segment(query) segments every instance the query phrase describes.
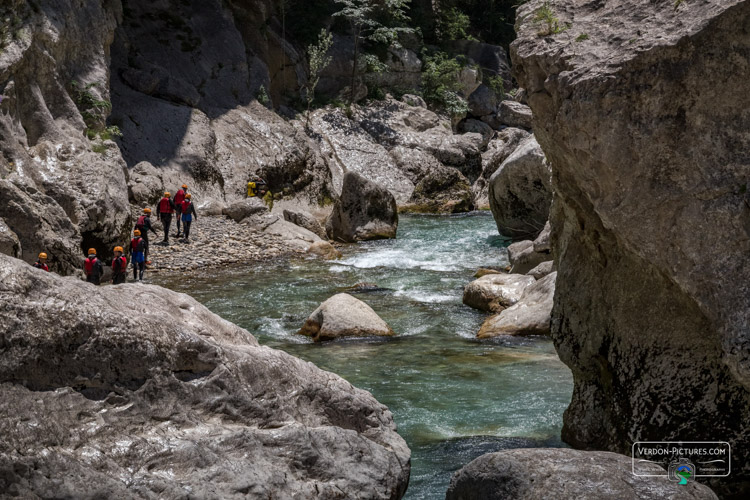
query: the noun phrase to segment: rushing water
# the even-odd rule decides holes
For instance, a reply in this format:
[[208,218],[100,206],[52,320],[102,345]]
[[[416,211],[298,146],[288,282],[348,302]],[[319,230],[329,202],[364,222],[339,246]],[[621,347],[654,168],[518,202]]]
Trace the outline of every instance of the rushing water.
[[[507,265],[505,242],[497,233],[492,217],[484,212],[461,216],[401,216],[397,240],[361,243],[345,249],[342,261],[301,260],[214,272],[209,276],[157,277],[155,282],[192,295],[216,313],[254,333],[262,344],[279,348],[344,377],[354,385],[367,390],[392,410],[400,432],[412,450],[412,475],[406,499],[443,499],[452,472],[481,454],[507,448],[538,446],[563,446],[559,439],[563,412],[572,395],[571,373],[559,360],[550,341],[545,338],[517,338],[477,341],[474,337],[486,315],[461,304],[462,290],[478,267]],[[307,317],[323,300],[359,282],[372,282],[387,290],[355,295],[367,303],[397,332],[397,338],[384,340],[353,339],[317,344],[295,333]]]

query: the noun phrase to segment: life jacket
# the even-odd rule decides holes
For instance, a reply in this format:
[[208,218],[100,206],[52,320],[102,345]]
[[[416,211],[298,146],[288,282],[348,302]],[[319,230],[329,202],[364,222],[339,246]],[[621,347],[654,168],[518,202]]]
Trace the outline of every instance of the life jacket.
[[255,197],[256,195],[255,191],[256,187],[256,183],[254,182],[249,182],[248,184],[248,188],[247,193],[248,197]]
[[[112,270],[118,272],[124,272],[127,266],[127,261],[125,257],[124,256],[120,256],[113,259],[112,264]],[[116,264],[119,260],[119,269],[116,268]]]
[[165,198],[162,198],[159,204],[159,209],[160,213],[172,213],[172,210],[169,198],[163,197]]
[[182,203],[182,212],[183,214],[187,214],[191,213],[189,211],[192,204],[190,201],[186,200],[185,199]]
[[91,275],[93,272],[96,261],[97,263],[97,259],[95,256],[93,259],[89,258],[86,258],[84,264],[85,271],[87,275]]
[[138,238],[133,238],[131,241],[131,248],[133,252],[137,252],[142,250],[139,250],[139,247],[142,241],[143,241],[141,237],[136,237]]
[[145,224],[145,220],[146,216],[145,215],[141,215],[138,219],[135,227],[142,231]]
[[37,261],[34,265],[34,267],[41,269],[42,269],[45,271],[49,272],[49,269],[47,263],[43,264]]
[[180,204],[184,201],[185,197],[185,193],[184,190],[180,189],[181,190],[178,190],[175,196],[174,201],[175,205]]

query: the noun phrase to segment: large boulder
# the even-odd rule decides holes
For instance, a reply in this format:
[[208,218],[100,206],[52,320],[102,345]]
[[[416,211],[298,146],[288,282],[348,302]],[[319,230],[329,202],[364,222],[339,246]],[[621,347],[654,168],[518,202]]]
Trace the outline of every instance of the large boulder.
[[309,336],[316,342],[346,337],[389,336],[395,335],[393,330],[367,304],[345,293],[339,293],[323,302],[307,319],[298,334]]
[[483,76],[500,76],[503,80],[504,86],[506,90],[510,90],[513,84],[511,75],[510,64],[506,51],[503,47],[482,42],[475,40],[454,40],[446,43],[448,49],[453,53],[462,54],[480,67]]
[[[626,499],[641,500],[661,499],[718,500],[717,496],[706,486],[692,481],[685,485],[669,481],[664,477],[635,476],[632,472],[632,459],[628,456],[602,451],[580,451],[568,449],[531,448],[507,450],[483,455],[468,464],[453,475],[445,500],[539,500],[553,498],[592,498],[614,500]],[[656,464],[647,464],[643,470],[659,476],[666,475],[666,471]]]
[[503,273],[484,275],[465,286],[463,296],[463,303],[476,309],[493,312],[498,312],[516,303],[521,297],[525,289],[536,281],[533,277],[519,274],[507,274]]
[[468,181],[456,168],[439,166],[429,171],[418,183],[408,204],[402,207],[402,211],[433,213],[455,213],[471,211],[474,207],[473,202],[473,194]]
[[307,250],[308,255],[314,255],[327,260],[332,260],[340,258],[343,256],[341,252],[334,247],[331,243],[323,240],[312,243]]
[[253,215],[265,213],[269,211],[268,207],[259,197],[252,197],[242,200],[236,201],[227,206],[223,207],[221,213],[226,216],[237,222],[243,221],[244,219]]
[[490,88],[483,84],[482,84],[469,96],[468,101],[469,110],[470,114],[478,118],[495,113],[497,106],[497,99],[495,93]]
[[552,196],[550,167],[540,146],[533,135],[522,141],[518,147],[498,168],[489,179],[489,188],[488,193],[491,209],[500,234],[519,240],[537,236],[543,228],[549,217],[549,212]]
[[142,161],[135,165],[129,172],[128,189],[130,202],[139,207],[154,206],[161,198],[166,190],[159,172],[153,165],[146,161]]
[[398,224],[398,213],[395,198],[388,190],[354,172],[347,172],[344,177],[342,192],[340,198],[336,202],[332,213],[327,222],[326,229],[330,238],[337,241],[350,242],[378,239],[395,238]]
[[283,219],[314,233],[319,237],[323,239],[327,237],[323,225],[311,214],[303,210],[295,210],[283,209]]
[[502,335],[548,335],[550,331],[550,319],[553,302],[556,273],[553,272],[525,288],[521,297],[514,305],[487,319],[481,326],[477,338],[487,338]]
[[500,102],[497,108],[496,119],[500,124],[511,127],[516,127],[528,129],[532,129],[532,112],[529,107],[519,102],[512,100],[505,100]]
[[[571,403],[564,416],[563,439],[574,446],[628,452],[636,440],[720,440],[729,442],[735,451],[750,448],[750,218],[747,200],[750,116],[749,65],[732,63],[732,55],[750,53],[750,2],[742,0],[661,3],[642,0],[620,3],[584,3],[571,0],[555,1],[554,9],[560,23],[572,23],[573,31],[541,38],[530,14],[545,2],[533,0],[519,9],[518,39],[512,47],[517,79],[528,91],[528,101],[534,112],[535,132],[554,169],[555,201],[551,216],[558,267],[557,287],[552,319],[552,336],[561,359],[572,369],[575,385]],[[731,480],[717,479],[709,484],[722,496],[741,496],[750,489],[750,464],[744,459],[733,461]],[[690,390],[675,390],[675,381],[686,381]],[[587,39],[575,42],[581,32]]]
[[218,317],[189,296],[150,285],[130,284],[99,288],[75,279],[39,272],[21,261],[0,255],[0,341],[4,350],[0,366],[0,471],[0,492],[24,498],[180,498],[189,496],[231,498],[259,497],[310,498],[316,497],[401,498],[409,478],[409,449],[398,434],[390,412],[368,393],[357,389],[339,377],[285,353],[259,345],[250,333]]
[[21,251],[21,244],[17,236],[0,217],[0,253],[14,257],[20,257]]
[[517,128],[506,127],[495,134],[488,144],[486,149],[481,155],[482,171],[479,177],[472,186],[472,190],[475,198],[475,204],[478,209],[490,209],[489,196],[488,192],[489,184],[489,180],[494,173],[500,166],[518,147],[520,143],[530,135],[527,131]]

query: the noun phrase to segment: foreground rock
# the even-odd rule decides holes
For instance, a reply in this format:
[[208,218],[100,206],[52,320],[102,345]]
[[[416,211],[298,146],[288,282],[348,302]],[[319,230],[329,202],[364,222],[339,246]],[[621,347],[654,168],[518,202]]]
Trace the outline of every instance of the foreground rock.
[[[519,37],[511,49],[519,83],[528,90],[528,101],[534,112],[535,132],[554,169],[555,201],[551,216],[558,267],[557,289],[552,321],[552,336],[561,359],[573,370],[575,385],[572,400],[564,418],[563,439],[575,446],[628,452],[634,440],[725,440],[735,449],[750,449],[750,265],[750,202],[747,197],[750,93],[746,92],[750,68],[727,63],[726,55],[750,51],[750,37],[744,28],[750,21],[750,1],[682,2],[674,8],[646,0],[599,4],[561,0],[554,3],[556,17],[575,28],[561,36],[539,37],[531,13],[545,2],[534,0],[519,9]],[[750,462],[743,460],[733,467],[731,480],[718,479],[710,485],[723,496],[747,492],[750,487]],[[689,381],[692,391],[674,390],[674,380]],[[574,42],[581,32],[589,35],[585,41]]]
[[334,240],[344,242],[350,242],[379,239],[395,238],[398,224],[398,214],[395,198],[388,190],[354,172],[347,172],[344,177],[341,197],[336,202],[326,227],[329,237]]
[[331,340],[342,337],[389,336],[395,335],[393,330],[365,303],[345,293],[340,293],[324,301],[308,318],[298,333],[312,337],[314,341]]
[[488,338],[503,335],[550,335],[550,321],[555,287],[556,273],[553,272],[525,288],[520,299],[513,305],[484,321],[477,335],[478,338]]
[[246,331],[218,317],[188,296],[142,284],[100,287],[38,271],[16,259],[0,255],[0,340],[4,349],[0,372],[0,425],[4,431],[0,446],[0,491],[25,498],[50,497],[154,498],[209,497],[233,498],[308,497],[399,498],[407,487],[409,472],[409,449],[396,432],[391,413],[368,393],[355,388],[341,378],[279,351],[263,347]]
[[487,274],[471,282],[464,288],[463,299],[464,304],[483,311],[498,312],[516,303],[521,297],[524,290],[535,282],[534,277],[517,274],[503,274]]
[[[484,455],[474,460],[453,475],[445,500],[539,500],[553,498],[591,498],[615,500],[626,499],[649,500],[659,498],[667,499],[714,500],[719,499],[708,487],[691,481],[686,486],[671,482],[664,477],[641,477],[633,475],[630,457],[609,452],[593,451],[580,451],[569,449],[532,448],[507,450]],[[654,474],[664,474],[665,470],[655,464],[647,464]]]
[[500,234],[516,239],[534,238],[539,234],[549,217],[549,211],[552,198],[550,167],[541,148],[533,135],[522,141],[518,147],[499,167],[489,179],[489,195],[490,206]]

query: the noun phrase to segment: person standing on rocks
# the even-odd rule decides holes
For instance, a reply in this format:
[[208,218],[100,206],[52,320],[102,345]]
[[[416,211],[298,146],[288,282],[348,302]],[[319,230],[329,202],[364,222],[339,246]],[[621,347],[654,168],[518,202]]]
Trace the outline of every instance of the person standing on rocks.
[[181,222],[182,204],[185,199],[185,195],[187,194],[188,186],[185,184],[183,184],[176,194],[174,200],[176,220],[177,229],[177,233],[174,237],[179,238],[181,235]]
[[171,194],[169,192],[165,192],[163,197],[159,202],[157,206],[159,217],[163,225],[164,237],[162,244],[168,245],[169,241],[169,230],[171,225],[172,215],[175,209],[174,203],[170,198]]
[[124,251],[121,246],[116,246],[114,249],[115,257],[112,262],[112,284],[115,285],[125,283],[126,279],[127,259],[123,255]]
[[135,228],[139,230],[145,243],[145,254],[146,264],[151,263],[148,259],[149,253],[149,242],[148,231],[150,231],[157,235],[157,232],[153,229],[150,218],[152,211],[150,208],[147,207],[143,209],[143,213],[138,219]]
[[49,268],[47,264],[46,263],[47,258],[47,254],[43,252],[42,252],[38,255],[38,259],[33,265],[34,267],[49,272]]
[[97,256],[96,249],[90,248],[88,251],[88,256],[84,262],[84,269],[86,276],[86,281],[96,285],[100,285],[101,276],[103,275],[103,267]]
[[131,261],[133,268],[134,281],[142,281],[145,267],[145,257],[144,253],[145,249],[145,244],[140,231],[136,229],[134,232],[134,237],[131,241],[130,250]]
[[182,221],[184,225],[184,242],[189,244],[189,240],[190,228],[194,217],[197,222],[197,214],[195,210],[194,206],[191,200],[191,194],[187,193],[181,207],[181,213]]

